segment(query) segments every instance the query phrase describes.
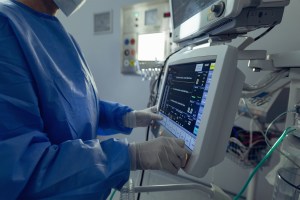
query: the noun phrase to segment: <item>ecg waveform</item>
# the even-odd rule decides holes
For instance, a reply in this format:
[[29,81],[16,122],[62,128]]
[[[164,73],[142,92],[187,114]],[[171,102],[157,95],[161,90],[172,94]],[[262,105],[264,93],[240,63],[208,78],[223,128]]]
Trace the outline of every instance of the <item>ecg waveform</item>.
[[177,76],[176,75],[175,80],[186,80],[184,81],[188,80],[192,81],[193,79],[193,77],[187,76]]
[[185,66],[175,66],[169,67],[164,90],[163,95],[163,99],[161,105],[161,112],[177,123],[182,126],[192,133],[197,119],[197,116],[205,88],[205,84],[207,79],[207,75],[209,70],[209,67],[202,71],[195,71],[197,65],[193,64]]
[[183,93],[188,94],[192,93],[190,92],[189,91],[176,88],[172,88],[172,90]]
[[182,103],[172,99],[170,100],[173,104],[174,103],[183,107],[185,107],[185,104]]
[[195,136],[198,132],[199,126],[204,108],[207,96],[208,90],[211,80],[212,76],[213,68],[215,61],[211,60],[202,62],[181,64],[168,66],[168,69],[160,103],[159,112],[169,119],[174,123],[182,127],[189,132]]

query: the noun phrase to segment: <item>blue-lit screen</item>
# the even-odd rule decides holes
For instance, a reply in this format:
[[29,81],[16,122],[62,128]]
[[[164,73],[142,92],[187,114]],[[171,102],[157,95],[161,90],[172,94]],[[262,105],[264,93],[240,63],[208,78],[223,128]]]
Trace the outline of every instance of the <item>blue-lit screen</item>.
[[169,66],[160,102],[159,112],[164,118],[160,123],[175,136],[184,140],[187,147],[191,150],[194,150],[195,142],[197,136],[208,92],[215,64],[215,60],[208,60],[210,61],[205,61],[174,65]]

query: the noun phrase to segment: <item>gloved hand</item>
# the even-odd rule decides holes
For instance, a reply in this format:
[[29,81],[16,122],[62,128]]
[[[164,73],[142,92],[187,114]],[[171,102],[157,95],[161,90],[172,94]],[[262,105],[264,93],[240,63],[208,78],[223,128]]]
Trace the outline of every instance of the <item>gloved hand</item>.
[[125,114],[123,118],[123,124],[124,126],[129,128],[142,127],[146,127],[148,126],[156,120],[161,120],[163,119],[161,115],[155,114],[157,111],[157,107],[155,106],[143,110],[133,111]]
[[131,170],[135,170],[137,169],[144,170],[148,169],[157,170],[164,170],[176,174],[178,170],[186,165],[188,152],[184,149],[184,141],[180,139],[168,137],[160,137],[146,142],[140,143],[133,143],[129,144],[129,149],[131,160]]

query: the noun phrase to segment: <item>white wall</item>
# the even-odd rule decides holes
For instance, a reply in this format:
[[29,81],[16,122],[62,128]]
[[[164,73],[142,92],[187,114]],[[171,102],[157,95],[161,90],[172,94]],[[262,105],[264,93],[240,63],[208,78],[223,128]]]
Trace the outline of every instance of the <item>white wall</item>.
[[[122,6],[140,2],[144,0],[88,0],[82,9],[67,19],[60,13],[58,16],[68,31],[76,38],[84,53],[94,75],[99,92],[101,98],[123,103],[137,109],[145,108],[148,100],[149,90],[149,82],[142,82],[140,77],[130,76],[125,76],[120,73],[121,59],[120,46],[121,48],[120,11]],[[300,6],[300,0],[291,0],[290,4],[285,11],[284,17],[282,23],[274,29],[267,35],[252,45],[250,49],[266,49],[271,53],[282,52],[300,49],[300,23],[299,25],[300,14],[299,10]],[[213,182],[227,190],[234,192],[238,192],[244,183],[250,171],[242,168],[238,166],[226,158],[223,163],[214,168],[209,171],[208,175],[201,180],[208,183]],[[113,33],[104,35],[94,35],[93,30],[93,17],[94,13],[101,13],[109,10],[113,10]],[[175,199],[180,199],[180,194],[188,199],[199,199],[199,193],[192,191],[187,192],[167,193],[160,193],[144,195],[142,199],[164,199],[168,200]],[[272,187],[268,185],[264,179],[263,174],[270,169],[267,168],[260,172],[256,193],[256,199],[271,199]],[[161,183],[172,180],[176,183],[178,180],[163,174],[154,175],[148,177],[145,183]],[[242,62],[239,67],[247,74],[247,82],[254,82],[260,74],[255,74],[246,68],[245,62]],[[136,129],[129,140],[143,140],[145,131],[144,129]],[[257,35],[262,31],[258,31],[252,34]],[[271,164],[277,160],[272,159]],[[240,122],[246,125],[247,122]]]

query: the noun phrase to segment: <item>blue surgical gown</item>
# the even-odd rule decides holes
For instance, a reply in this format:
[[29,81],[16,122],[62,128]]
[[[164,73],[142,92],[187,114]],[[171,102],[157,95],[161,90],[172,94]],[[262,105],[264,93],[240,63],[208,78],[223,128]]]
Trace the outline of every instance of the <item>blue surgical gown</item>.
[[131,129],[122,126],[122,116],[131,110],[130,108],[116,103],[99,100],[95,84],[93,78],[85,60],[76,42],[65,30],[56,17],[37,12],[16,1],[8,0],[0,0],[0,7],[0,199],[106,199],[112,187],[119,189],[128,179],[130,167],[128,145],[126,141],[112,139],[100,142],[96,138],[97,133],[107,134],[119,132],[130,133]]

